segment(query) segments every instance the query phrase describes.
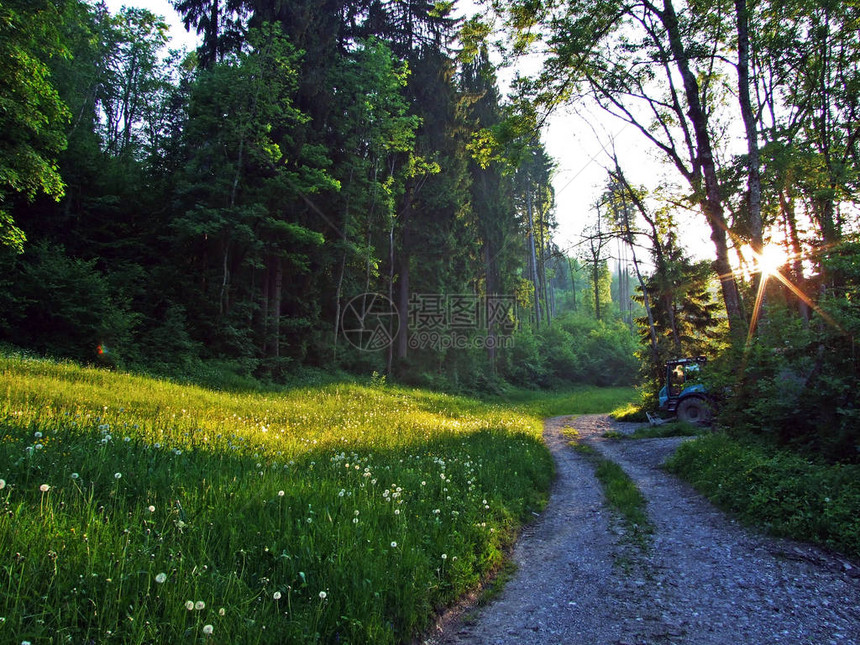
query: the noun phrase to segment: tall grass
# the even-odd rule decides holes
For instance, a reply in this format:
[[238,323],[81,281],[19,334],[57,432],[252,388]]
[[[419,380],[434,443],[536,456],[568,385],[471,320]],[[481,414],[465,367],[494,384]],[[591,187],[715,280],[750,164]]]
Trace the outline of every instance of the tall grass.
[[540,418],[499,405],[415,390],[345,384],[267,393],[230,393],[42,360],[0,356],[0,563],[0,642],[67,643],[166,643],[405,642],[421,631],[437,608],[453,600],[501,563],[502,553],[525,518],[543,506],[552,476],[552,461],[540,440]]
[[551,391],[540,391],[521,389],[514,389],[501,396],[489,400],[517,409],[524,413],[542,418],[566,415],[573,415],[607,413],[619,407],[628,405],[640,396],[633,387],[610,387],[578,386],[573,388]]

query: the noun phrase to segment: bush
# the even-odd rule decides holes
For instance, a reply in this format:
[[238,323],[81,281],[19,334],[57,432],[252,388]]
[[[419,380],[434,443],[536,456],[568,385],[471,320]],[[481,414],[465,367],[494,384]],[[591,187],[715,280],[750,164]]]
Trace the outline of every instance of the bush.
[[530,387],[562,387],[572,384],[586,384],[604,386],[624,386],[633,384],[638,367],[636,356],[636,338],[634,332],[622,322],[616,321],[608,323],[577,314],[566,314],[553,320],[551,325],[537,330],[525,327],[516,333],[513,339],[513,347],[507,351],[507,360],[504,372],[505,377],[514,384]]
[[130,345],[131,334],[138,317],[125,309],[104,275],[95,268],[95,262],[68,257],[62,247],[43,243],[29,247],[23,255],[4,261],[3,273],[7,277],[1,289],[0,329],[8,341],[47,354],[89,362],[97,361],[115,364]]
[[852,341],[838,327],[814,321],[807,323],[783,309],[771,307],[753,342],[728,352],[709,366],[706,376],[711,391],[726,393],[717,421],[735,435],[752,434],[778,446],[791,448],[807,454],[824,457],[828,462],[857,462],[860,458],[860,420],[857,407],[860,402]]
[[723,433],[716,433],[683,445],[667,464],[667,469],[681,476],[719,506],[736,514],[745,522],[762,526],[777,535],[823,544],[853,556],[860,556],[860,465],[826,465],[815,463],[796,454],[732,438]]

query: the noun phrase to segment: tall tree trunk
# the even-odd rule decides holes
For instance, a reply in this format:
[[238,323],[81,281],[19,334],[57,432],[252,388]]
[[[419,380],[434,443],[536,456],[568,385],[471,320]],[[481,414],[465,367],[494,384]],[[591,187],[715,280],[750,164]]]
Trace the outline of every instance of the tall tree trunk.
[[528,186],[527,193],[527,210],[529,225],[528,237],[531,271],[530,277],[534,287],[535,303],[536,324],[539,329],[542,320],[540,300],[541,294],[539,283],[535,242],[535,237],[531,190]]
[[222,280],[219,297],[219,314],[223,316],[226,312],[227,308],[227,303],[230,278],[229,265],[229,241],[225,241],[224,244],[222,256]]
[[572,263],[570,257],[567,257],[567,261],[570,275],[572,294],[572,307],[574,312],[578,311],[577,310],[576,295],[576,283],[575,274]]
[[[495,269],[489,243],[485,242],[484,247],[485,282],[486,286],[485,293],[486,300],[484,304],[485,308],[489,306],[490,299],[496,295],[497,288],[496,283]],[[496,322],[493,315],[487,310],[487,357],[492,373],[496,373]]]
[[[792,260],[792,268],[794,283],[801,291],[805,289],[802,258],[802,245],[798,234],[794,201],[784,188],[779,194],[780,208],[786,228],[786,239],[790,247],[790,256]],[[798,312],[805,322],[809,322],[811,314],[809,305],[801,298],[796,297]]]
[[341,308],[342,290],[345,272],[345,268],[347,251],[345,251],[340,264],[339,275],[337,283],[335,296],[336,312],[334,323],[332,348],[334,360],[337,360],[338,339],[340,330]]
[[[735,0],[738,43],[738,97],[745,129],[748,153],[748,202],[750,223],[751,243],[753,250],[760,254],[763,248],[763,226],[761,212],[761,196],[760,153],[758,143],[758,130],[750,94],[750,54],[749,31],[749,8],[746,0]],[[757,281],[761,278],[759,270],[756,274],[754,287],[758,288]]]
[[282,259],[274,255],[270,255],[267,260],[271,267],[270,274],[271,278],[269,282],[269,312],[270,318],[267,331],[267,355],[271,358],[279,358],[280,336],[280,325],[282,290],[283,274],[283,264]]
[[647,286],[643,277],[635,250],[631,245],[632,262],[636,276],[643,294],[643,304],[646,311],[649,333],[649,339],[652,357],[652,362],[656,367],[659,362],[658,337],[657,336],[654,317]]
[[261,303],[258,324],[258,331],[257,338],[260,345],[261,353],[264,357],[268,355],[268,347],[267,345],[269,337],[268,329],[269,323],[271,267],[267,261],[263,270],[263,279],[260,288],[260,295]]
[[[399,214],[400,248],[396,257],[397,265],[397,293],[396,306],[400,320],[399,330],[395,339],[396,352],[395,357],[400,363],[406,359],[408,353],[409,291],[411,243],[411,236],[409,228],[410,220],[409,216],[415,195],[415,185],[410,185],[405,192],[403,204]],[[394,252],[392,237],[392,254]]]
[[410,275],[410,257],[402,248],[398,262],[397,307],[398,312],[400,319],[400,325],[396,339],[396,357],[398,361],[402,361],[406,359],[408,352],[408,341],[409,335],[408,328],[409,314],[408,309],[409,305]]
[[746,332],[739,292],[729,259],[727,234],[728,228],[724,215],[715,159],[713,154],[707,116],[700,97],[698,81],[690,66],[689,56],[684,46],[677,15],[671,0],[664,0],[664,10],[657,13],[666,29],[672,54],[683,81],[688,108],[688,115],[692,123],[696,141],[696,162],[701,180],[694,178],[693,187],[711,230],[711,239],[715,246],[716,254],[714,268],[719,277],[730,329],[733,335],[742,336]]

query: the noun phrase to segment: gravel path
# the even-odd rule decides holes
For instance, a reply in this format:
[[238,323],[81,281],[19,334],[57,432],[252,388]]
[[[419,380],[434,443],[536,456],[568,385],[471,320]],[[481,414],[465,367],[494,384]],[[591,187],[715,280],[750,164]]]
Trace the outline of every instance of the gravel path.
[[[613,422],[601,415],[547,419],[543,436],[556,461],[558,474],[548,506],[539,519],[525,530],[512,555],[518,569],[497,600],[482,608],[462,608],[441,619],[438,631],[424,642],[437,645],[518,643],[594,645],[687,644],[763,645],[768,644],[860,645],[860,582],[858,566],[811,546],[766,537],[741,527],[683,483],[660,469],[660,465],[684,439],[608,440],[600,436],[609,429],[628,433],[638,426]],[[604,506],[601,491],[588,461],[570,448],[561,433],[565,425],[575,428],[583,441],[620,465],[637,484],[647,499],[654,533],[646,548],[625,537],[619,521]]]

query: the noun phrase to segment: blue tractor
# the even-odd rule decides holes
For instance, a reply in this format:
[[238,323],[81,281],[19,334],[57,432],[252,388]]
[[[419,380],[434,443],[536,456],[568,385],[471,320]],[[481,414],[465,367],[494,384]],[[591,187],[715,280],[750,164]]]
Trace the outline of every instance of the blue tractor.
[[661,389],[658,396],[660,409],[676,415],[679,420],[702,426],[710,424],[713,416],[713,402],[706,387],[700,380],[702,368],[706,362],[704,355],[699,357],[685,358],[671,360],[666,363],[666,383]]

